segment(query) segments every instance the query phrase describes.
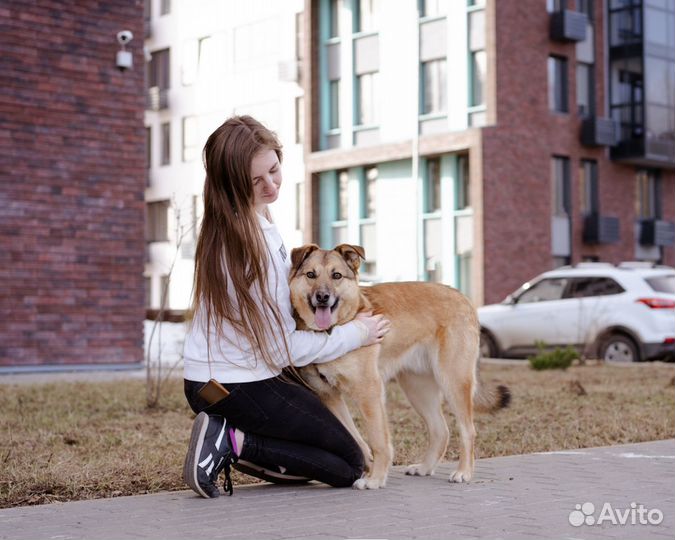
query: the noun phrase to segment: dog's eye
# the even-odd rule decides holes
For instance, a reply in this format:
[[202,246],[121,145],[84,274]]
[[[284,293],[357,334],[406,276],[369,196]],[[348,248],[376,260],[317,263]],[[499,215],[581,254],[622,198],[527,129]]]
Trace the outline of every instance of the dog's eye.
[[342,278],[342,274],[338,272],[334,272],[332,275],[333,279],[338,280]]
[[316,278],[316,274],[312,271],[310,271],[306,273],[306,277],[310,279],[314,279]]

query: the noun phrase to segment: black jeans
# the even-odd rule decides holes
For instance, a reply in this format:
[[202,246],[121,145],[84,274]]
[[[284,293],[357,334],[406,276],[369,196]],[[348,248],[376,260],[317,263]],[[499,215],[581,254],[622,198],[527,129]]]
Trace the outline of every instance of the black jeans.
[[239,458],[263,466],[277,465],[285,467],[288,474],[306,477],[320,481],[335,487],[347,487],[360,477],[364,469],[364,458],[359,446],[339,420],[328,410],[314,393],[297,383],[275,378],[246,383],[222,383],[231,392],[226,398],[210,407],[197,393],[205,383],[185,380],[184,387],[186,398],[194,412],[205,412],[224,416],[230,426],[238,428],[246,434]]

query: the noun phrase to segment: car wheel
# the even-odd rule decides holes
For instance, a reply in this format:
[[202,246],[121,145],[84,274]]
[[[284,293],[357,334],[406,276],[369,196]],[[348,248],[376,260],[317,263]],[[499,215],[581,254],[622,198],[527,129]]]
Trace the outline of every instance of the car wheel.
[[486,331],[482,329],[480,336],[480,352],[482,358],[495,358],[499,356],[499,352],[495,341],[490,334]]
[[640,360],[638,350],[633,340],[625,335],[619,334],[612,334],[602,344],[600,352],[600,356],[605,362],[612,363],[621,363],[636,362]]

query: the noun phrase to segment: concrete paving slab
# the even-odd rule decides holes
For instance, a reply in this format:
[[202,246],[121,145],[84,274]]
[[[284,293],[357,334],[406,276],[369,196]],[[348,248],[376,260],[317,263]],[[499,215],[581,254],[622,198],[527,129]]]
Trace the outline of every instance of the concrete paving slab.
[[628,445],[483,459],[477,461],[475,480],[468,484],[450,484],[446,480],[454,465],[444,462],[433,477],[406,477],[399,466],[392,473],[386,488],[375,492],[331,488],[318,484],[299,486],[260,485],[235,487],[235,496],[206,501],[187,491],[16,508],[0,510],[0,539],[16,540],[33,539],[77,540],[206,538],[211,539],[312,539],[321,540],[350,539],[479,538],[502,539],[540,538],[583,539],[673,538],[675,530],[675,439]]

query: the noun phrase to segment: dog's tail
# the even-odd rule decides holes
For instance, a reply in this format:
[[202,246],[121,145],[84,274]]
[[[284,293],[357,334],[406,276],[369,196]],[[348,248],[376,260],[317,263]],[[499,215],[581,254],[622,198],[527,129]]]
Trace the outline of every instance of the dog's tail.
[[494,413],[501,409],[508,407],[511,402],[511,392],[507,386],[503,385],[498,385],[493,388],[489,388],[482,384],[478,371],[478,363],[476,369],[476,390],[474,394],[474,411],[481,413]]

